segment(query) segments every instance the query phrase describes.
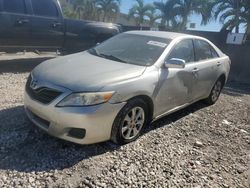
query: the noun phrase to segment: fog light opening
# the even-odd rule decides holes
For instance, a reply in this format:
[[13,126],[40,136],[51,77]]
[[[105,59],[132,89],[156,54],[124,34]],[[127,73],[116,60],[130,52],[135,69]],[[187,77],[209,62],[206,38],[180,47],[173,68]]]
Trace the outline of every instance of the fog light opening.
[[84,138],[86,134],[86,130],[84,129],[77,128],[73,128],[69,130],[68,135],[68,136],[79,139],[83,139]]

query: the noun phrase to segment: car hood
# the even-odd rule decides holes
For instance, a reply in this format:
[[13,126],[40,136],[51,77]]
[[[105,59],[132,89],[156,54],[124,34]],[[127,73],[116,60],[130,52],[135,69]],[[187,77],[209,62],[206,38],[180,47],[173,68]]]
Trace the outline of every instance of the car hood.
[[44,83],[48,83],[64,87],[69,89],[73,91],[99,91],[100,89],[108,84],[112,84],[117,82],[122,81],[140,76],[145,71],[146,67],[122,63],[106,59],[92,55],[86,51],[68,56],[61,57],[46,61],[37,66],[33,71],[32,74],[38,82],[41,81]]

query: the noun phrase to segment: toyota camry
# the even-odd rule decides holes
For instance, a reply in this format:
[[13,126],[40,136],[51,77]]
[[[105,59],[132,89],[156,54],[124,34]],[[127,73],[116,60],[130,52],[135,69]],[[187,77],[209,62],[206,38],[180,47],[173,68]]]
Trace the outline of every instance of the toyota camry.
[[125,144],[136,140],[142,132],[143,128],[151,122],[185,107],[197,101],[202,100],[209,104],[214,104],[218,99],[222,89],[227,80],[230,68],[230,59],[210,41],[201,37],[176,33],[152,31],[132,31],[117,35],[87,51],[46,61],[37,66],[31,73],[27,81],[25,92],[25,109],[28,117],[34,124],[51,135],[69,141],[80,144],[89,144],[111,140],[118,144]]

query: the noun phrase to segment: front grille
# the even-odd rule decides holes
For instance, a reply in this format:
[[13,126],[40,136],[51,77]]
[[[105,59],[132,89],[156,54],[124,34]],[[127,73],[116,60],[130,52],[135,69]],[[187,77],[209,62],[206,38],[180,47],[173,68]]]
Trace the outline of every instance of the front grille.
[[31,98],[40,102],[44,104],[48,104],[52,102],[54,100],[60,95],[63,93],[57,90],[46,87],[41,87],[36,89],[32,89],[30,86],[32,79],[32,78],[30,75],[29,77],[26,84],[26,90],[28,94]]

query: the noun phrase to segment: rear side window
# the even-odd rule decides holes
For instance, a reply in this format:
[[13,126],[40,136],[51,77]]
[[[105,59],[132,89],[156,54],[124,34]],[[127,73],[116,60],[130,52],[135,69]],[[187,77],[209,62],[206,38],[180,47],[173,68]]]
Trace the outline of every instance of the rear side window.
[[56,6],[53,0],[31,0],[34,14],[38,16],[53,17],[58,17],[58,11]]
[[215,49],[211,46],[210,47],[213,59],[214,58],[218,58],[219,56]]
[[208,59],[210,59],[218,57],[218,54],[217,53],[211,45],[205,41],[201,40],[196,40],[198,39],[194,40],[194,44],[195,50],[196,61],[200,61]]
[[193,43],[191,39],[188,39],[184,40],[175,45],[171,52],[170,53],[169,57],[168,55],[168,60],[173,59],[171,58],[176,58],[185,60],[186,63],[193,62],[194,62],[194,52]]
[[26,8],[24,0],[3,0],[3,11],[10,12],[10,13],[14,13],[25,14],[26,12]]

